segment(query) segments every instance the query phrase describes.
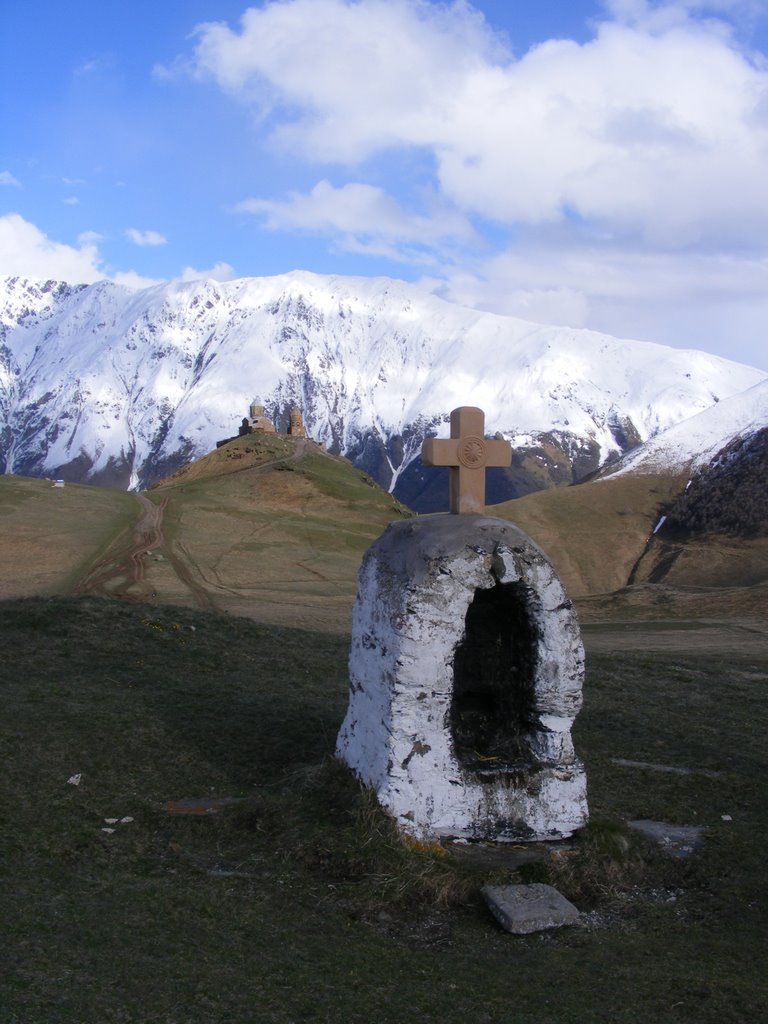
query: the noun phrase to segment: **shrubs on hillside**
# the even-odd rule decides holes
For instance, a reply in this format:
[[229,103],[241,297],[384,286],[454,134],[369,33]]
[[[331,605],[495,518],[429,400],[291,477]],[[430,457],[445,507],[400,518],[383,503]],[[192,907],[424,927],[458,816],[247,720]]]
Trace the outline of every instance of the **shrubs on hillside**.
[[705,535],[717,534],[748,538],[768,536],[768,426],[747,438],[738,438],[721,450],[710,465],[701,470],[693,477],[685,491],[666,509],[665,534]]

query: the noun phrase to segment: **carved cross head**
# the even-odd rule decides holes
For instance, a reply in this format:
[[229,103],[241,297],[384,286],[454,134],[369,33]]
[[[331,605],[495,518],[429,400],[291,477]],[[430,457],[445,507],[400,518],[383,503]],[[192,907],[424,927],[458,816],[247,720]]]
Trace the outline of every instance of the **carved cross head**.
[[449,440],[430,438],[425,440],[422,449],[422,462],[429,466],[448,466],[450,471],[450,512],[454,514],[482,514],[485,509],[485,470],[489,467],[505,467],[511,465],[512,450],[510,442],[502,440],[486,440],[484,436],[484,412],[475,407],[461,407],[452,411],[450,420],[451,428]]

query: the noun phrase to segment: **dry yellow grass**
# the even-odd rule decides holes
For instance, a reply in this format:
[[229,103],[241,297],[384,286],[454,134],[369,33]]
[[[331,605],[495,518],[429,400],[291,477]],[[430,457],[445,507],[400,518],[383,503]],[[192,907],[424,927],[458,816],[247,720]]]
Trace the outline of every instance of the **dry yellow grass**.
[[627,476],[532,493],[522,498],[493,507],[490,512],[515,523],[535,540],[555,566],[572,598],[612,592],[626,585],[633,567],[642,554],[659,516],[659,508],[684,485],[685,479],[660,475]]
[[664,504],[685,486],[686,476],[635,474],[593,481],[581,485],[538,492],[492,508],[491,513],[513,521],[537,542],[555,566],[584,622],[612,619],[738,618],[759,623],[768,620],[768,540],[764,538],[751,541],[718,537],[681,543],[660,574],[657,569],[670,548],[650,538]]
[[347,633],[362,553],[390,521],[405,513],[391,498],[346,461],[329,455],[314,443],[254,434],[214,451],[142,495],[82,486],[53,489],[49,482],[6,476],[0,500],[5,539],[1,561],[4,597],[44,594],[88,593],[124,599],[219,610],[265,622]]
[[[252,434],[206,455],[142,495],[71,484],[56,490],[49,481],[0,477],[0,597],[80,593],[217,610],[268,623],[347,633],[361,555],[390,521],[405,513],[395,501],[346,461],[329,455],[310,441]],[[649,583],[659,558],[656,545],[647,547],[661,508],[686,481],[661,475],[633,475],[538,492],[487,510],[518,525],[539,544],[556,568],[583,619],[768,615],[768,542],[716,539],[683,545],[665,577]],[[635,568],[637,585],[626,586]]]
[[5,475],[0,477],[0,598],[66,593],[86,567],[117,537],[128,537],[140,510],[134,495],[122,491],[69,484],[62,488],[54,488],[51,481]]

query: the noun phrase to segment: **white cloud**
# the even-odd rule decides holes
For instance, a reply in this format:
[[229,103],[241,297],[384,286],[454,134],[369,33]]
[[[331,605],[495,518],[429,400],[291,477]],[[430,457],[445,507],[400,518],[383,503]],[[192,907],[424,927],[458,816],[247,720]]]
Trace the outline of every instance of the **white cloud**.
[[79,204],[80,200],[77,196],[71,196],[64,198],[63,202],[68,205],[74,206]]
[[596,223],[613,232],[634,234],[651,244],[675,247],[757,238],[768,228],[768,192],[762,185],[768,153],[768,126],[755,118],[758,99],[768,91],[768,74],[752,68],[714,34],[673,30],[661,36],[608,24],[590,45],[553,41],[536,49],[502,75],[488,69],[473,78],[455,121],[459,130],[439,163],[442,187],[454,201],[488,217],[509,223],[557,223],[573,216]]
[[164,283],[164,279],[147,277],[139,274],[134,271],[117,271],[109,276],[115,283],[133,289],[141,289]]
[[145,277],[133,271],[118,271],[102,268],[103,260],[97,248],[103,236],[91,230],[78,235],[77,247],[51,240],[37,227],[16,213],[0,216],[0,275],[27,277],[35,279],[49,279],[88,284],[107,278],[131,288],[141,288],[160,283],[159,279]]
[[235,276],[234,268],[225,262],[219,261],[215,265],[208,269],[198,270],[190,266],[185,267],[179,276],[179,280],[183,282],[187,282],[199,280],[210,280],[223,281],[232,280]]
[[[249,200],[240,207],[258,214],[268,229],[328,234],[336,248],[429,266],[435,289],[458,301],[538,320],[590,326],[617,334],[723,350],[760,366],[768,320],[768,187],[768,59],[740,42],[766,13],[765,0],[604,0],[589,41],[548,40],[515,57],[468,2],[442,3],[414,0],[269,0],[247,11],[235,29],[221,23],[199,26],[193,55],[175,68],[216,82],[256,116],[245,129],[266,134],[268,144],[307,165],[331,164],[336,185],[323,180],[309,192]],[[414,164],[431,187],[400,201],[389,185],[393,165],[402,175]],[[478,253],[477,235],[484,235],[490,257]]]
[[[78,237],[76,247],[51,240],[33,224],[16,213],[0,216],[0,276],[17,276],[38,279],[50,279],[89,284],[106,278],[131,289],[140,289],[163,283],[164,279],[145,276],[133,270],[118,270],[113,267],[105,267],[98,246],[105,236],[93,231],[84,231]],[[235,276],[233,268],[225,262],[217,262],[213,267],[202,271],[187,266],[178,277],[184,281],[203,279],[228,280]]]
[[643,0],[613,0],[613,18],[598,25],[594,39],[582,45],[568,40],[547,41],[516,60],[503,51],[478,14],[464,2],[446,6],[411,0],[286,0],[247,10],[237,31],[219,23],[199,27],[195,68],[276,121],[271,141],[309,161],[358,163],[384,150],[415,146],[432,154],[442,195],[466,212],[507,224],[548,224],[576,217],[667,247],[752,241],[768,231],[768,194],[763,181],[768,160],[768,70],[738,50],[721,20],[696,20],[689,11],[721,4],[664,3],[651,6]]
[[282,200],[248,199],[239,204],[237,209],[263,216],[266,227],[272,230],[299,230],[338,236],[338,246],[348,251],[367,252],[410,260],[423,247],[440,247],[447,243],[460,241],[466,244],[476,241],[476,235],[468,219],[455,211],[438,205],[426,216],[408,212],[381,188],[362,183],[350,183],[337,188],[324,179],[316,184],[308,194],[292,193]]
[[100,269],[101,260],[95,243],[91,240],[83,240],[77,248],[51,240],[35,226],[16,213],[0,216],[0,274],[45,279],[57,279],[75,283],[92,283],[106,276]]
[[545,241],[533,239],[518,249],[509,250],[472,269],[449,269],[445,279],[422,282],[451,301],[544,323],[556,323],[593,328],[618,336],[641,338],[668,344],[718,351],[729,358],[765,367],[764,331],[754,326],[768,323],[768,255],[693,253],[683,260],[676,253],[644,252],[614,244],[584,246],[578,239],[559,236]]
[[10,186],[21,187],[20,181],[13,176],[9,171],[5,170],[6,171],[0,171],[0,185],[5,185]]
[[101,54],[75,67],[74,72],[74,76],[86,76],[94,74],[100,74],[107,71],[113,67],[114,63],[114,57],[109,54]]
[[[758,16],[765,13],[764,0],[664,0],[660,3],[652,3],[647,0],[602,0],[602,5],[612,19],[629,24],[641,24],[651,28],[662,29],[672,24],[684,21],[692,14],[706,18],[718,17],[722,15],[734,15],[749,18]],[[729,33],[729,26],[721,20],[718,25],[709,25],[717,31]]]
[[143,231],[133,228],[127,228],[124,233],[129,240],[138,246],[159,246],[167,244],[167,238],[159,232],[152,230],[147,230]]
[[491,60],[500,47],[480,15],[466,4],[432,5],[416,0],[289,0],[246,10],[238,32],[219,22],[199,26],[194,67],[200,77],[208,76],[264,113],[285,103],[302,112],[296,121],[282,124],[275,135],[283,145],[317,159],[356,161],[390,146],[430,144],[438,121],[449,122],[454,93],[465,78]]

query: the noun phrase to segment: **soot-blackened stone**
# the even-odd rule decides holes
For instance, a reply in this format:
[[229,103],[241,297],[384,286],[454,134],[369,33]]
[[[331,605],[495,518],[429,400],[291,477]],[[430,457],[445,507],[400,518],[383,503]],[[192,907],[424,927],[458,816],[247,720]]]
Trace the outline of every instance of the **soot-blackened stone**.
[[486,590],[477,590],[466,612],[464,634],[455,651],[453,694],[450,713],[450,725],[456,754],[461,765],[467,768],[520,767],[530,762],[531,753],[526,740],[534,721],[534,683],[537,658],[537,632],[529,613],[530,598],[523,583],[499,583]]

